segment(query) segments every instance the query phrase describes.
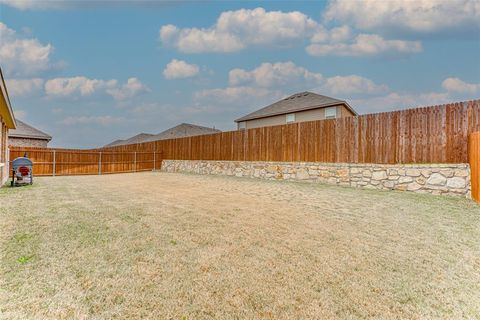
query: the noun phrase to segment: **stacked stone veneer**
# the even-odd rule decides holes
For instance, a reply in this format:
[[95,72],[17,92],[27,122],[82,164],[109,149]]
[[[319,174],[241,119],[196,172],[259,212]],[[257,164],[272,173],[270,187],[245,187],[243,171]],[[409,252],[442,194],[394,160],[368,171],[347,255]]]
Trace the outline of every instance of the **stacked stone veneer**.
[[470,197],[470,172],[468,164],[400,164],[396,165],[335,163],[275,162],[209,161],[199,160],[164,160],[162,164],[162,171],[169,172],[181,172],[201,174],[223,175],[278,180],[299,180],[326,183],[344,186],[358,187],[374,189],[380,189],[410,191],[440,195],[453,195]]
[[22,147],[37,147],[46,148],[48,145],[48,140],[41,139],[23,138],[13,137],[9,137],[9,145],[13,146]]

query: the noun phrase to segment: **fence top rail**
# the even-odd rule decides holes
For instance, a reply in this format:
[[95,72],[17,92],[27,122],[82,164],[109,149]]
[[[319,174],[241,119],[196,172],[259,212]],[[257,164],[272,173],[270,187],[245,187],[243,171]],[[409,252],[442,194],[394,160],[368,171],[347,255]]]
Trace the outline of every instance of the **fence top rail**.
[[81,154],[90,154],[97,155],[101,153],[104,154],[125,155],[126,154],[152,154],[154,153],[159,154],[163,152],[159,151],[106,151],[98,150],[100,151],[81,150],[59,149],[35,149],[16,147],[14,148],[10,147],[10,151],[17,152],[27,152],[50,153],[54,153],[52,152],[58,153]]
[[162,153],[159,151],[100,151],[96,153],[109,154],[145,154]]

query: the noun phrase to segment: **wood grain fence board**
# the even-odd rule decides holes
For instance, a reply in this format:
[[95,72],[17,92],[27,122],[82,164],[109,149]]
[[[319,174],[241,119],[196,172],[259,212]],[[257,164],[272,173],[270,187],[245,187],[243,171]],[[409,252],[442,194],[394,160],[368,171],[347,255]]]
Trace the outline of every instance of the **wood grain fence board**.
[[299,124],[294,123],[281,126],[275,126],[275,129],[271,132],[269,137],[272,142],[273,140],[272,157],[273,161],[301,161],[301,146],[298,142],[298,128]]
[[469,161],[471,173],[471,192],[472,198],[476,201],[480,203],[480,132],[470,133],[468,141]]

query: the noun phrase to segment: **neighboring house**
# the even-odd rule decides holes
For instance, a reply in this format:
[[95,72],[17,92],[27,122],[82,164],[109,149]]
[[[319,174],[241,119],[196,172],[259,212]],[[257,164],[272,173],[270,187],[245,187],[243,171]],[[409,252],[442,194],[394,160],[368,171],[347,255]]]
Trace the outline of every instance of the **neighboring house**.
[[9,176],[9,157],[8,140],[8,136],[9,130],[16,128],[16,123],[12,108],[10,102],[7,89],[5,83],[3,76],[2,70],[0,68],[0,87],[1,91],[0,96],[0,186],[4,184],[7,180]]
[[158,134],[150,134],[142,133],[128,139],[122,140],[117,140],[111,143],[104,146],[105,147],[110,147],[130,144],[148,142],[152,141],[194,136],[216,133],[221,132],[218,129],[201,126],[185,123],[181,123],[181,124],[166,130]]
[[253,128],[285,124],[290,123],[338,118],[358,115],[346,101],[325,96],[310,92],[301,92],[290,96],[247,115],[235,120],[237,124],[238,129],[249,129]]
[[41,147],[46,148],[48,143],[52,138],[51,136],[31,126],[20,120],[16,120],[17,124],[17,128],[9,131],[8,135],[9,139],[9,145],[13,146],[24,147]]

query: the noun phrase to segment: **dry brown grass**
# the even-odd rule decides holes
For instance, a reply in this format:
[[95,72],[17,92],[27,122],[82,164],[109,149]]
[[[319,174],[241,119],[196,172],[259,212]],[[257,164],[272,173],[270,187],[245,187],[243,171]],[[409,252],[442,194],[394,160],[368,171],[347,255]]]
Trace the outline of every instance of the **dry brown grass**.
[[357,319],[365,318],[440,319],[477,318],[480,313],[480,207],[468,200],[406,193],[373,191],[311,184],[264,181],[221,177],[158,173],[102,176],[39,178],[33,187],[0,189],[0,318],[19,319],[117,318],[192,319]]

